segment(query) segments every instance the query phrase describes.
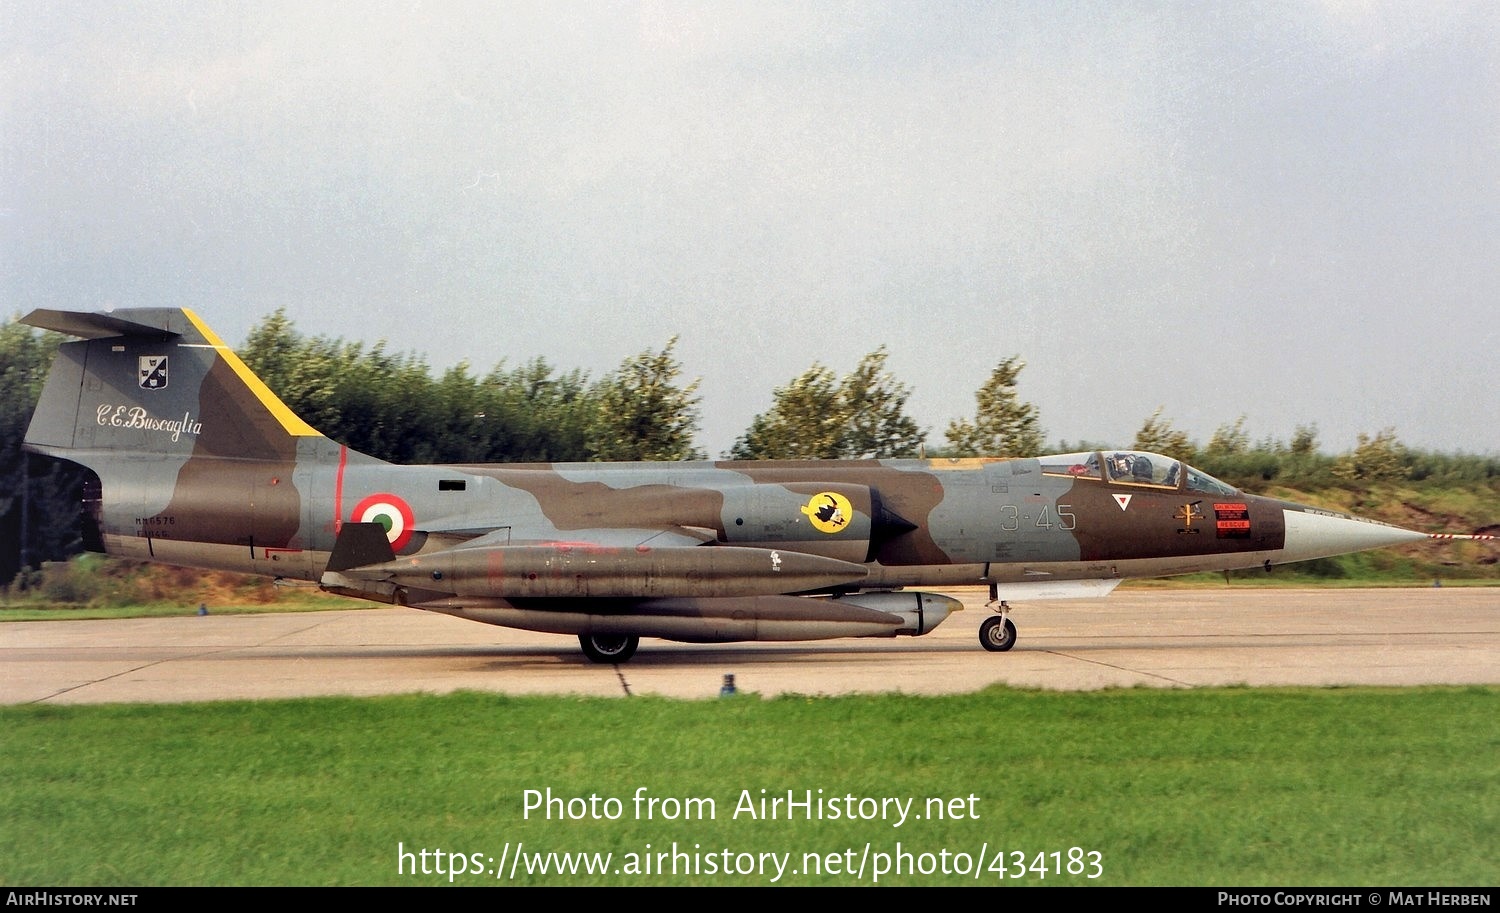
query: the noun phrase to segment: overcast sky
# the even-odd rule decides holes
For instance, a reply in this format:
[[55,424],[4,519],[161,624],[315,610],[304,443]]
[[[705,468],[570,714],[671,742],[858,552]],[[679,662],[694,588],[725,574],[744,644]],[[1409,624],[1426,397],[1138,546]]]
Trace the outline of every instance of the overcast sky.
[[597,376],[675,336],[687,378],[702,377],[703,448],[720,456],[783,385],[818,361],[842,375],[880,345],[935,447],[1000,359],[1022,356],[1021,396],[1037,405],[1048,439],[1128,444],[1154,410],[1201,442],[1242,415],[1252,439],[1290,439],[1299,425],[1316,424],[1322,449],[1336,453],[1389,426],[1404,443],[1431,450],[1500,453],[1500,281],[1500,5],[1484,2],[1131,3],[222,2],[0,2],[0,291],[7,317],[36,308],[191,306],[232,344],[279,307],[302,333],[373,342],[424,356],[436,371],[466,359],[478,373],[538,357]]

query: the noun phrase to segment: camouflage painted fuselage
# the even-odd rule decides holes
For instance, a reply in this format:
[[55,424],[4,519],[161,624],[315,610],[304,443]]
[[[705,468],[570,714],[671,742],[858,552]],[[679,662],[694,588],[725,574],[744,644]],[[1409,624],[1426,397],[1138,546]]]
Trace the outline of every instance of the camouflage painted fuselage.
[[[395,466],[352,451],[314,431],[293,414],[191,312],[165,309],[96,314],[38,311],[27,322],[85,338],[62,346],[27,436],[28,448],[84,464],[99,478],[87,505],[101,545],[109,554],[318,582],[336,592],[459,613],[502,624],[576,631],[592,624],[551,618],[754,613],[791,615],[832,602],[785,602],[787,594],[879,592],[907,586],[993,583],[1002,598],[1104,592],[1121,578],[1258,566],[1404,541],[1417,534],[1239,492],[1183,464],[1157,455],[1110,451],[1013,460],[731,462],[450,466]],[[673,622],[630,629],[685,639],[733,639],[736,627],[700,631]],[[373,551],[355,548],[352,528],[374,523],[384,535]],[[883,595],[845,604],[884,612]],[[866,633],[890,633],[878,619]]]

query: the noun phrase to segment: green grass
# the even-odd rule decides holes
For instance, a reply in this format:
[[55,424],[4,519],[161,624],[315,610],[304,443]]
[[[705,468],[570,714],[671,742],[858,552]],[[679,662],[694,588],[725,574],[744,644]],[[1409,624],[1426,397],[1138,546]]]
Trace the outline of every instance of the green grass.
[[[518,875],[519,883],[551,885],[767,884],[770,875],[615,875],[633,853],[693,850],[722,864],[724,853],[791,853],[784,885],[868,885],[879,854],[907,853],[906,866],[938,866],[934,874],[885,874],[881,884],[972,885],[973,877],[940,872],[946,849],[950,871],[1002,850],[1009,875],[1017,849],[1050,872],[1025,871],[1021,884],[1190,885],[1495,885],[1500,879],[1499,688],[1122,690],[1075,694],[1000,689],[954,697],[735,698],[706,702],[529,698],[472,694],[183,705],[1,708],[0,881],[12,885],[416,885],[449,884],[450,853],[493,869],[506,851],[613,853],[608,875]],[[743,790],[753,798],[821,790],[823,796],[912,799],[919,814],[928,798],[958,799],[965,816],[941,821],[755,820],[733,812]],[[551,790],[555,796],[622,800],[619,820],[569,820],[522,810],[526,790]],[[713,799],[717,814],[705,820],[638,820],[631,798],[640,789],[657,798]],[[865,875],[798,874],[807,852],[858,864],[870,844]],[[1101,854],[1102,878],[1066,873],[1073,847]],[[493,884],[493,877],[463,873],[455,884]],[[398,846],[413,854],[400,874]]]
[[[30,604],[20,607],[0,607],[0,622],[84,620],[185,616],[197,614],[198,604],[178,601],[123,605],[105,605]],[[388,608],[386,604],[354,599],[342,599],[319,595],[303,599],[289,598],[269,603],[240,603],[229,605],[213,604],[206,609],[213,614],[252,614],[313,612],[345,609]]]

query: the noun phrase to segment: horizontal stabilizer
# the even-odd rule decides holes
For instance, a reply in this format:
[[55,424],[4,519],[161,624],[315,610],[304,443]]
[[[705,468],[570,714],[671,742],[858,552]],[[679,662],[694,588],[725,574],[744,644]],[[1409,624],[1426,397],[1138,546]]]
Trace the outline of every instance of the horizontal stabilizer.
[[160,315],[162,319],[148,323],[120,318],[104,312],[81,312],[38,309],[25,316],[21,322],[27,325],[85,339],[96,339],[129,336],[163,340],[182,335],[187,326],[174,326],[172,318],[181,312],[173,310],[130,311],[136,318],[143,314]]

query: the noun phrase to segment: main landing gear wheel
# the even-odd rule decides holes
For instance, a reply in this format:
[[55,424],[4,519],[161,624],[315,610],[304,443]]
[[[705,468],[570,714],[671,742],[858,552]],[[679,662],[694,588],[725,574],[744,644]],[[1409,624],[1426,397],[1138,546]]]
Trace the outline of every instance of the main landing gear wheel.
[[639,637],[631,635],[593,634],[580,634],[579,641],[583,652],[592,661],[598,663],[622,663],[628,661],[638,649]]
[[995,616],[984,619],[979,630],[979,639],[982,646],[987,650],[993,652],[1002,652],[1009,651],[1015,644],[1017,637],[1017,632],[1015,626],[1009,619],[1002,616]]

